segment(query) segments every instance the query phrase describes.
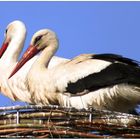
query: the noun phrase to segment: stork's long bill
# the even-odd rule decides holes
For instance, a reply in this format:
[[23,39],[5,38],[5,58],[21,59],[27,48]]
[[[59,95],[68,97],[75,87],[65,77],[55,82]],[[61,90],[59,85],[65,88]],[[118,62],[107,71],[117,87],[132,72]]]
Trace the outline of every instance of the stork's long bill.
[[23,55],[22,57],[17,64],[11,73],[9,77],[10,78],[23,66],[26,62],[36,55],[39,51],[36,46],[35,48],[33,45],[30,45]]
[[0,50],[0,59],[6,50],[8,46],[10,41],[4,41],[2,46]]

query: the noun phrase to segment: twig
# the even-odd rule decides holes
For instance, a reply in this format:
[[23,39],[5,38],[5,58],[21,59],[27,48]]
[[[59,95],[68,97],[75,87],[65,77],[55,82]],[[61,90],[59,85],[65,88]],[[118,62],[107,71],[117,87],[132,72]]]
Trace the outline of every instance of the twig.
[[[81,132],[83,133],[76,131],[78,132],[72,131],[63,131],[65,130],[61,131],[55,131],[51,130],[51,133],[54,135],[69,135],[77,137],[75,136],[77,136],[85,138],[114,138],[111,136],[99,136],[91,133],[87,133]],[[45,132],[46,133],[50,133],[50,131],[48,130],[38,130],[40,131],[35,131],[32,133],[41,133]]]

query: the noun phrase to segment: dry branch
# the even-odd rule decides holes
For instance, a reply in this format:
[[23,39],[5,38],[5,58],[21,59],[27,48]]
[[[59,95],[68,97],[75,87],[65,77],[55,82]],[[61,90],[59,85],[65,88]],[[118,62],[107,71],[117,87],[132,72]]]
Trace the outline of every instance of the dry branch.
[[32,105],[27,106],[20,106],[4,107],[0,107],[0,137],[3,138],[118,138],[122,137],[127,138],[140,138],[140,116],[132,115],[124,113],[114,112],[103,110],[88,109],[84,109],[78,110],[74,108],[68,108],[56,106],[46,106]]

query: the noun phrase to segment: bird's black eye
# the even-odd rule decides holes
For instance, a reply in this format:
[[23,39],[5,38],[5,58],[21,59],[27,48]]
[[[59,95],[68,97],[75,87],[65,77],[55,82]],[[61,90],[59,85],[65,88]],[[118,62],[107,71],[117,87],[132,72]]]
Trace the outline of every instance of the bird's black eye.
[[38,36],[37,36],[34,41],[34,46],[42,37],[42,35]]
[[8,29],[6,29],[5,32],[6,35],[8,30]]

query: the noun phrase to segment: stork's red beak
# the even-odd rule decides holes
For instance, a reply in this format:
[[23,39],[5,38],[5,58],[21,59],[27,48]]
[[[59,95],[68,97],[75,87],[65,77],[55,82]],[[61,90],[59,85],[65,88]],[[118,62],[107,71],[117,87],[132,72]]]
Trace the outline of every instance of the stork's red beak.
[[0,59],[6,50],[8,46],[10,41],[6,41],[6,39],[3,43],[3,44],[0,50]]
[[22,57],[17,64],[11,73],[9,77],[10,78],[21,68],[24,64],[39,52],[39,50],[35,47],[31,45],[30,45],[23,55]]

